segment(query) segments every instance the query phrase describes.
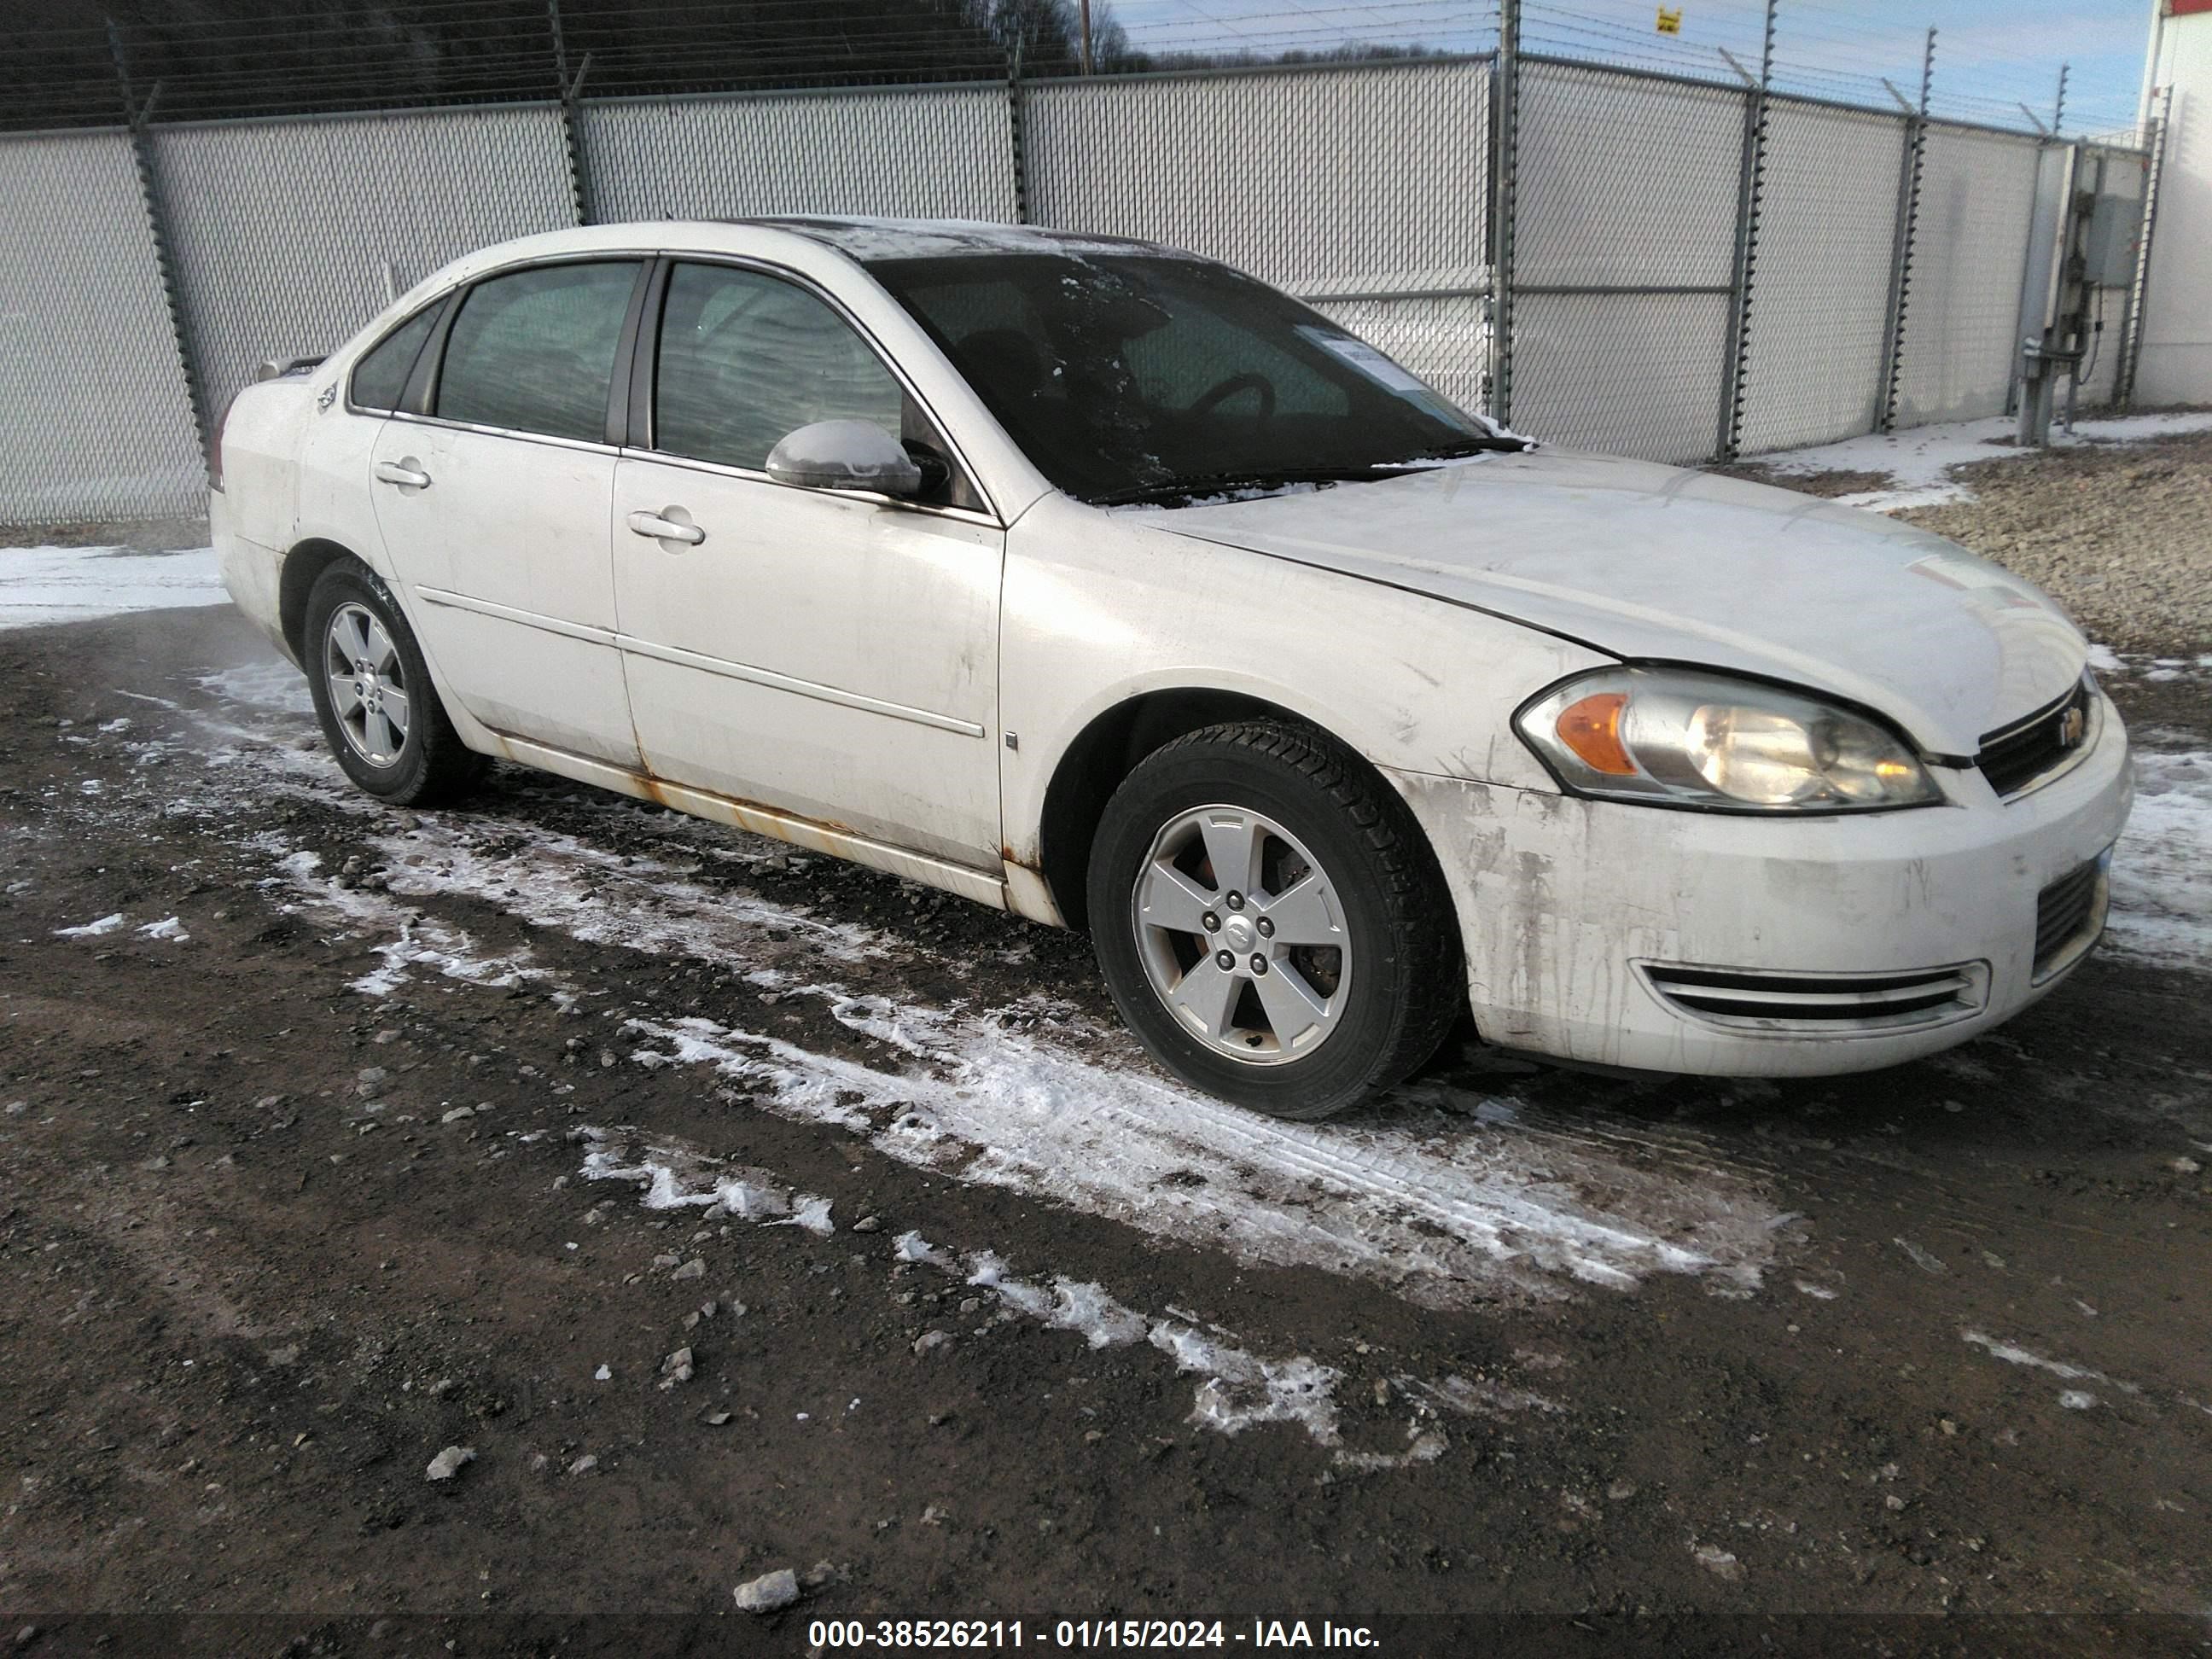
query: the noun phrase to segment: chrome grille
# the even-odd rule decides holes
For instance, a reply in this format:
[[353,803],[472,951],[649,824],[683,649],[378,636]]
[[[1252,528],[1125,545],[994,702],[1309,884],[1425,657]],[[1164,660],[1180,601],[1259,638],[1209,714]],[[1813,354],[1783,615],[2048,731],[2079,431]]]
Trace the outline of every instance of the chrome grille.
[[2070,763],[2086,744],[2091,719],[2091,686],[2085,678],[2069,695],[2015,725],[1984,736],[1977,763],[2001,798],[2014,795]]
[[1708,1024],[1779,1034],[1846,1035],[1853,1031],[1881,1031],[1946,1022],[1978,1012],[1986,1001],[1987,971],[1978,963],[1923,969],[1851,975],[1787,973],[1643,963],[1644,975],[1656,994],[1675,1012]]
[[2039,980],[2078,959],[2101,933],[2106,915],[2108,889],[2105,873],[2106,860],[2101,858],[2084,865],[2043,889],[2038,898],[2033,975]]

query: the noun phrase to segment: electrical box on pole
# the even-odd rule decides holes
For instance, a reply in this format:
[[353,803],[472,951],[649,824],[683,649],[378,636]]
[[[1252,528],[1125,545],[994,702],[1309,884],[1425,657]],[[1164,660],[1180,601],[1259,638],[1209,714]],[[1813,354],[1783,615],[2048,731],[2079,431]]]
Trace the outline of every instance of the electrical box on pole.
[[2094,374],[2102,343],[2108,296],[2130,290],[2136,270],[2147,174],[2142,156],[2076,143],[2050,143],[2041,150],[2020,313],[2021,358],[2017,441],[2023,447],[2047,445],[2058,380],[2067,380],[2067,424],[2070,430],[2077,389]]

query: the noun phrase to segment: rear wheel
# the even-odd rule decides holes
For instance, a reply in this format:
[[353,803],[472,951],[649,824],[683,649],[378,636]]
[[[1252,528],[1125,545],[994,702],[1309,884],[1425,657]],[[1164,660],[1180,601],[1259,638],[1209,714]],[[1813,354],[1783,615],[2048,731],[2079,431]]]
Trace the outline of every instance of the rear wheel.
[[1252,722],[1209,727],[1170,744],[1139,764],[1108,804],[1094,846],[1087,891],[1095,945],[1108,984],[1122,1014],[1155,1057],[1186,1082],[1239,1103],[1285,1118],[1322,1118],[1398,1081],[1429,1058],[1464,1003],[1458,937],[1447,893],[1410,815],[1358,761],[1317,732],[1285,723]]
[[434,690],[418,644],[386,586],[374,573],[354,562],[331,564],[315,581],[307,601],[302,653],[319,722],[331,751],[351,780],[366,792],[398,805],[429,805],[454,798],[480,778],[485,762],[462,743]]

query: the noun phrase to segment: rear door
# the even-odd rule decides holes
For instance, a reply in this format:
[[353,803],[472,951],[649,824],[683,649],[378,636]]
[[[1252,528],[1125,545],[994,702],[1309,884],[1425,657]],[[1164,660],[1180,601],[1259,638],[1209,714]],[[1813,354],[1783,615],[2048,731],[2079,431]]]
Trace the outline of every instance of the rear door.
[[[677,261],[658,312],[641,325],[640,376],[654,375],[649,411],[617,470],[614,568],[635,728],[647,766],[659,776],[997,874],[1001,867],[997,762],[998,609],[1004,538],[917,400],[875,348],[825,295],[783,274],[744,265]],[[769,449],[790,430],[833,417],[870,420],[930,453],[934,487],[915,502],[776,484],[762,470]]]
[[387,552],[405,586],[409,611],[447,688],[469,714],[495,731],[634,770],[639,763],[618,647],[609,529],[617,450],[608,442],[608,410],[627,319],[642,288],[647,263],[633,258],[563,262],[497,273],[469,288],[429,349],[427,413],[396,413],[380,430],[372,450],[372,493]]

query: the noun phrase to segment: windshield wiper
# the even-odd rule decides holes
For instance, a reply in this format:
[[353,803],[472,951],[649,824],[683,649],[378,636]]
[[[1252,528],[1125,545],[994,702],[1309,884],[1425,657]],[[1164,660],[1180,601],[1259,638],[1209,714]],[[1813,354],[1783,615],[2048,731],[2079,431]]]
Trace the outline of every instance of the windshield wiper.
[[1294,484],[1378,481],[1403,475],[1398,467],[1387,464],[1361,464],[1350,465],[1266,469],[1244,471],[1183,475],[1166,480],[1090,495],[1086,498],[1096,505],[1107,506],[1184,501],[1244,490],[1271,490]]
[[1522,453],[1533,447],[1533,441],[1500,434],[1483,434],[1428,452],[1400,464],[1407,466],[1416,466],[1432,461],[1462,458],[1485,453]]

